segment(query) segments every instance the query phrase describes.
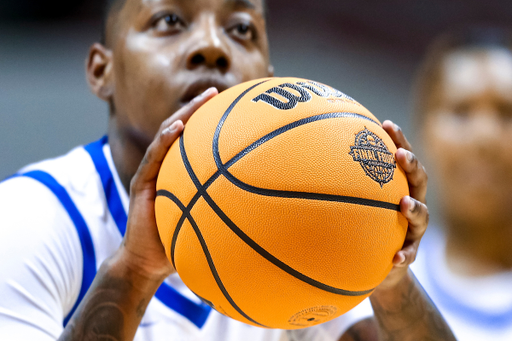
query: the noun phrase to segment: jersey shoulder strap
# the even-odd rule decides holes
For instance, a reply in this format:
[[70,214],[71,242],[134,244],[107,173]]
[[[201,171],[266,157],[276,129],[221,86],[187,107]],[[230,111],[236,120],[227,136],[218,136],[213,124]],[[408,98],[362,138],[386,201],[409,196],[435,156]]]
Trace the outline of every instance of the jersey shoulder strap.
[[58,199],[67,212],[75,227],[78,234],[82,250],[83,258],[83,272],[81,286],[77,300],[63,322],[65,327],[85,295],[93,280],[96,274],[96,258],[92,239],[87,225],[82,215],[66,190],[53,176],[46,172],[39,170],[33,170],[28,172],[14,175],[14,177],[26,177],[34,179],[47,187]]

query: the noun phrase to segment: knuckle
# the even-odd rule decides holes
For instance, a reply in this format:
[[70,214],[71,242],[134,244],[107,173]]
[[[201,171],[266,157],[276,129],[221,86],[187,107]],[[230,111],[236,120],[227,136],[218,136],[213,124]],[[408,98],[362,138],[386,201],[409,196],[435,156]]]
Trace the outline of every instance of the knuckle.
[[147,154],[150,154],[150,151],[148,150],[141,161],[139,168],[139,170],[142,166],[143,167],[149,163],[149,157],[151,157]]
[[426,227],[429,223],[430,219],[430,215],[428,207],[425,205],[424,204],[425,210],[425,217]]
[[170,117],[165,120],[164,120],[160,126],[160,131],[162,131],[171,125],[173,121],[173,117]]
[[416,187],[426,187],[428,183],[428,176],[426,172],[424,167],[416,161],[415,164],[414,163],[412,167],[411,174],[410,183]]
[[145,156],[144,156],[141,164],[144,165],[146,165],[150,163],[154,158],[154,154],[155,154],[153,146],[150,146],[146,152]]
[[413,204],[414,204],[411,210],[412,213],[416,215],[420,212],[422,208],[422,204],[418,201],[416,199],[412,199]]
[[411,165],[413,170],[418,170],[419,168],[419,164],[418,159],[415,154],[411,151],[409,149],[409,162]]

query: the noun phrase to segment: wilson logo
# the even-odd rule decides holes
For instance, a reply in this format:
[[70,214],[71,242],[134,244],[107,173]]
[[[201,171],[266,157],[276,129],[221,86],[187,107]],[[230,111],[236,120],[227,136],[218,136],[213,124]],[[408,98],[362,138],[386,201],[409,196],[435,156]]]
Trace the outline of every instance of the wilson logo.
[[355,145],[350,147],[351,151],[349,153],[353,158],[354,161],[359,162],[368,177],[380,184],[382,189],[383,184],[387,183],[393,179],[394,171],[396,167],[396,162],[393,155],[381,139],[377,135],[366,128],[355,135]]
[[284,83],[276,87],[273,87],[251,100],[256,103],[260,101],[264,102],[279,110],[289,110],[295,108],[300,103],[309,102],[314,95],[328,99],[331,102],[338,100],[348,101],[360,105],[355,100],[340,91],[328,86],[312,81],[305,81],[307,82]]

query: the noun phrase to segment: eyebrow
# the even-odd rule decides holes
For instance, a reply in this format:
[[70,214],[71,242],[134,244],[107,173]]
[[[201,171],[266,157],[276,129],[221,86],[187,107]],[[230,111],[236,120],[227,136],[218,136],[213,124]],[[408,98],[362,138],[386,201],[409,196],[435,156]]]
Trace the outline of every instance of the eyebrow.
[[234,5],[233,6],[238,8],[239,7],[246,9],[254,9],[257,7],[251,1],[247,0],[225,0],[225,3],[230,4]]

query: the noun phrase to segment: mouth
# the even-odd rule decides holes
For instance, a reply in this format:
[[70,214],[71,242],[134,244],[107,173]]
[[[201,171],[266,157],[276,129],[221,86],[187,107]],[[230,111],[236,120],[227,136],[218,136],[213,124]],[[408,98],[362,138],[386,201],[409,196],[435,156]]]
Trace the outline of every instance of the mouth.
[[201,79],[196,81],[189,84],[182,96],[180,100],[182,106],[187,104],[197,96],[201,94],[206,90],[212,87],[216,87],[219,93],[232,86],[225,81],[217,79],[211,78],[207,79]]

